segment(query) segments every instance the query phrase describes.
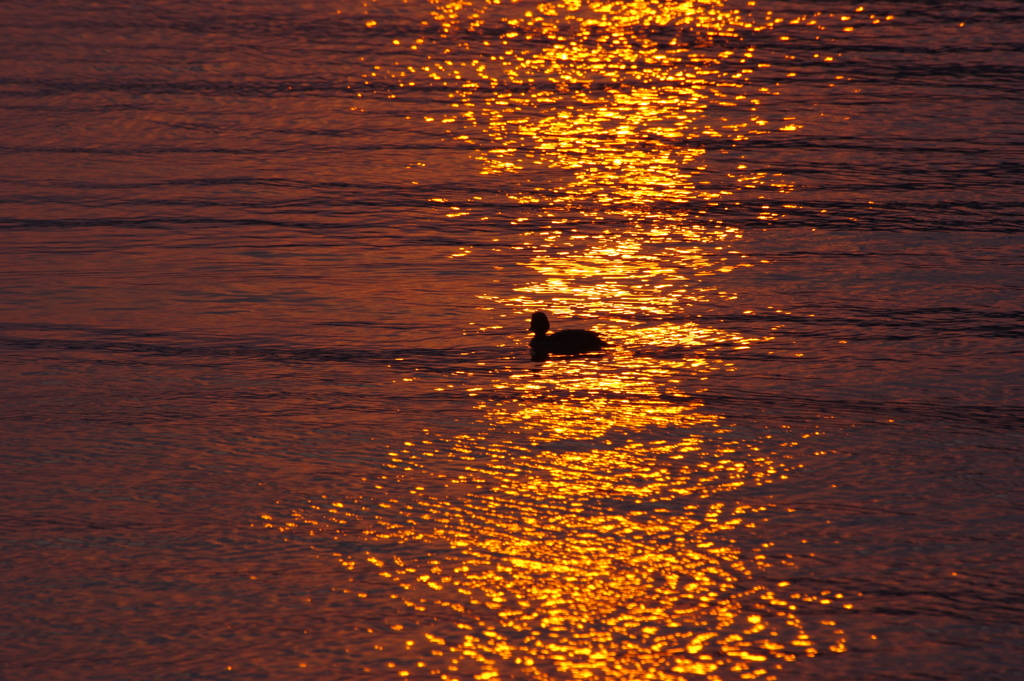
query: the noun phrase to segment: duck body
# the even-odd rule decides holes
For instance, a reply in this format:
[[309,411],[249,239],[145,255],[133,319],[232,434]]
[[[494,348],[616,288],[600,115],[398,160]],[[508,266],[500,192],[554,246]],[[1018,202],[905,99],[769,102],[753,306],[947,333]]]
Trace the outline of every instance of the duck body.
[[550,354],[563,355],[580,354],[599,350],[609,345],[598,334],[590,330],[578,329],[567,329],[548,335],[550,324],[546,315],[542,311],[532,314],[530,330],[535,333],[534,338],[529,342],[534,355],[543,356]]

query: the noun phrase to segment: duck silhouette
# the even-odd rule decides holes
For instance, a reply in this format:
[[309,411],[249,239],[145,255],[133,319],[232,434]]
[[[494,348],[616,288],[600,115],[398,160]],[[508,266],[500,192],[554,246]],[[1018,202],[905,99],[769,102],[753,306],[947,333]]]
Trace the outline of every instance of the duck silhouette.
[[535,312],[531,318],[531,325],[529,330],[535,333],[534,338],[529,342],[534,357],[542,359],[550,354],[561,355],[575,355],[599,350],[608,345],[598,334],[590,330],[578,329],[565,329],[547,336],[551,324],[544,312]]

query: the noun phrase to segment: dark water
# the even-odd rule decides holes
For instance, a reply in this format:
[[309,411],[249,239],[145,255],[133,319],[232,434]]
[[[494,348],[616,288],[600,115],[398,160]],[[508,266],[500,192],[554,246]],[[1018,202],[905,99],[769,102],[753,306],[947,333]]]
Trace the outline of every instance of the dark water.
[[[781,2],[383,0],[368,3],[16,2],[0,4],[2,435],[0,678],[7,679],[540,679],[1021,679],[1024,596],[1021,472],[1024,206],[1024,5],[1007,1]],[[547,309],[556,327],[591,326],[614,344],[606,353],[532,362],[526,345],[529,314]]]

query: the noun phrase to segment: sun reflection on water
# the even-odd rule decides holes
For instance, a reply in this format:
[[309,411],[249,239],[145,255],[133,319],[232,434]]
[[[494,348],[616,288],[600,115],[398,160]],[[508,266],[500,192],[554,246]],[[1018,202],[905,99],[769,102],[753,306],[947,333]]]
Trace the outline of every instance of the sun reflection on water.
[[[756,552],[744,556],[730,536],[739,526],[754,527],[759,509],[728,498],[729,489],[770,483],[790,470],[785,457],[759,443],[736,439],[697,403],[666,404],[654,396],[644,400],[634,393],[629,400],[526,401],[528,406],[487,411],[490,429],[476,434],[409,442],[389,453],[391,466],[409,486],[410,494],[390,496],[369,506],[366,499],[296,511],[287,526],[314,533],[357,533],[379,546],[359,555],[337,556],[352,571],[368,566],[397,588],[391,594],[409,609],[389,618],[379,638],[393,637],[406,643],[389,651],[398,671],[429,673],[444,679],[496,678],[585,679],[775,678],[774,671],[798,657],[845,650],[841,631],[825,642],[812,640],[796,610],[799,599],[757,578],[766,556]],[[671,440],[638,439],[613,445],[607,435],[624,430],[675,433]],[[411,553],[387,547],[420,547]],[[715,431],[716,441],[696,434]]]
[[[793,468],[785,449],[802,443],[800,434],[788,433],[785,441],[739,435],[678,384],[732,368],[713,348],[746,349],[762,339],[716,329],[682,314],[689,303],[731,295],[718,284],[730,271],[753,264],[733,248],[742,230],[707,210],[747,187],[784,185],[739,164],[726,183],[702,180],[710,148],[756,135],[785,134],[799,124],[766,121],[757,110],[772,88],[756,85],[753,76],[762,65],[743,35],[774,29],[782,19],[709,0],[701,2],[498,2],[433,0],[438,37],[417,40],[406,63],[373,71],[406,86],[434,83],[448,90],[452,113],[438,123],[459,124],[458,137],[473,144],[481,173],[516,178],[510,197],[548,225],[506,247],[538,275],[509,295],[481,295],[523,322],[537,308],[565,317],[588,318],[615,346],[605,356],[546,362],[483,387],[505,393],[506,399],[480,402],[477,431],[407,443],[390,451],[389,476],[408,492],[377,500],[327,500],[267,524],[284,530],[356,536],[380,549],[337,557],[353,571],[370,569],[408,609],[377,636],[379,657],[400,675],[454,679],[770,679],[797,657],[845,651],[843,631],[830,629],[827,640],[813,640],[796,604],[799,598],[762,578],[766,556],[738,546],[735,532],[755,528],[760,508],[738,501],[729,491],[783,479]],[[453,219],[471,215],[460,206],[443,207]],[[822,594],[816,599],[827,604],[842,595]]]

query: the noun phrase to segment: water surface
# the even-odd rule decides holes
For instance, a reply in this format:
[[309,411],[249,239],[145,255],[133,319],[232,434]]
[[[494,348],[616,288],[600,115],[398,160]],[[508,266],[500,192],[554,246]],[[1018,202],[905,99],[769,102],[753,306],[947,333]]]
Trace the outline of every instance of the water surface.
[[[4,679],[777,679],[1016,679],[1021,655],[1021,534],[1022,112],[1024,10],[1014,2],[648,2],[379,0],[362,4],[8,3],[3,6],[0,333],[3,368],[2,652]],[[605,353],[533,362],[527,347],[529,315],[543,308],[557,327],[592,327],[613,343]]]

